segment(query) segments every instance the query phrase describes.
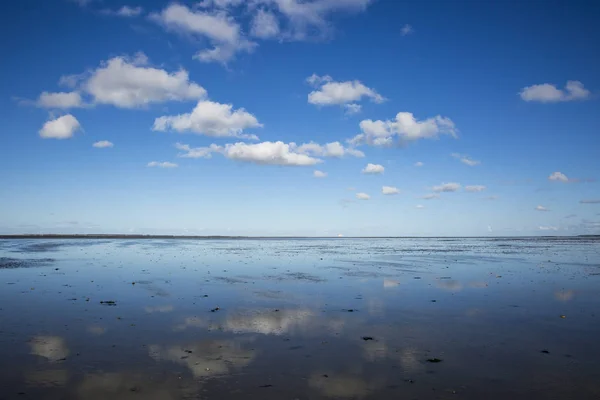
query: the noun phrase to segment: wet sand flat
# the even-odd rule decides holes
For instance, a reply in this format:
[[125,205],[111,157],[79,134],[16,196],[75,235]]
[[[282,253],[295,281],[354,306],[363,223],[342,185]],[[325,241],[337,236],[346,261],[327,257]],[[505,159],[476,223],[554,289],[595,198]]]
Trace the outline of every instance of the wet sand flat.
[[0,399],[291,399],[600,399],[600,239],[582,238],[281,239],[248,239],[34,238],[0,240]]

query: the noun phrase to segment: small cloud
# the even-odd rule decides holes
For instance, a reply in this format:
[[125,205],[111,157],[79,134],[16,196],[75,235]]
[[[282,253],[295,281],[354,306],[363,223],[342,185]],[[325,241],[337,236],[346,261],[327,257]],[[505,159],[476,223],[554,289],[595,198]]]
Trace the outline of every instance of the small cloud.
[[568,177],[564,174],[560,172],[554,172],[547,178],[551,181],[567,182],[569,181]]
[[174,168],[178,167],[178,164],[173,163],[169,162],[162,162],[152,161],[147,164],[148,167],[170,168]]
[[591,94],[580,81],[568,81],[566,84],[564,89],[558,89],[555,85],[546,83],[531,86],[523,88],[519,94],[522,100],[529,102],[534,101],[544,103],[566,102],[568,101],[585,100],[590,98]]
[[125,5],[115,11],[108,9],[101,10],[102,14],[121,17],[130,18],[139,16],[143,13],[143,8],[138,6],[136,7],[132,7]]
[[328,76],[319,76],[315,74],[306,79],[309,84],[319,89],[309,93],[308,98],[308,103],[319,106],[331,106],[335,105],[344,106],[353,105],[351,108],[364,98],[368,98],[375,103],[381,103],[387,100],[375,90],[366,86],[361,82],[357,80],[340,82],[334,81],[332,77]]
[[399,189],[398,189],[395,187],[387,186],[383,186],[382,189],[382,194],[387,195],[394,195],[400,193]]
[[430,193],[432,194],[427,194],[423,196],[419,197],[422,199],[429,200],[433,199],[437,199],[441,196],[440,195],[435,193]]
[[354,187],[348,187],[347,190],[350,191],[354,191],[357,189]]
[[476,160],[471,159],[469,156],[460,154],[458,153],[452,153],[451,156],[459,160],[463,163],[469,166],[475,166],[481,164],[481,162]]
[[359,104],[353,103],[349,104],[345,104],[344,106],[346,115],[353,115],[361,112],[362,108],[363,107]]
[[409,24],[405,24],[401,29],[401,34],[402,36],[406,36],[414,33],[414,31],[413,27]]
[[370,198],[370,196],[369,195],[365,193],[359,192],[360,193],[356,193],[356,198],[360,200],[369,200]]
[[568,215],[563,218],[568,219],[573,218],[578,216],[575,214],[570,214]]
[[415,209],[416,208],[419,209],[423,209],[426,207],[422,205],[416,205]]
[[467,192],[480,192],[485,190],[486,188],[486,186],[480,185],[471,185],[469,186],[465,186],[464,190]]
[[103,140],[104,141],[100,141],[93,143],[93,147],[98,148],[110,148],[114,147],[114,145],[113,143],[109,141]]
[[483,198],[483,200],[487,200],[492,201],[498,199],[498,196],[496,195],[491,195],[493,196],[488,196]]
[[71,114],[68,114],[46,122],[39,132],[40,137],[46,139],[50,138],[55,139],[67,139],[73,137],[75,132],[81,129],[81,126],[78,120]]
[[488,232],[491,232],[489,233],[493,232],[493,230],[491,226],[489,224],[488,226]]
[[420,167],[424,166],[424,163],[419,161],[420,162],[417,162],[413,165],[416,167]]
[[454,192],[458,191],[461,187],[461,185],[457,183],[443,183],[443,184],[436,186],[433,187],[432,190],[437,193],[444,192]]
[[584,204],[600,204],[600,199],[584,199],[579,201],[581,202],[579,203]]
[[313,172],[313,176],[316,178],[323,178],[327,177],[327,173],[326,173],[322,171],[316,170]]
[[539,230],[544,231],[558,231],[559,229],[558,227],[550,226],[539,226]]
[[550,211],[549,209],[541,205],[537,205],[539,206],[535,207],[535,210],[540,211]]
[[363,174],[381,174],[384,172],[385,168],[381,165],[368,163],[367,165],[362,171]]

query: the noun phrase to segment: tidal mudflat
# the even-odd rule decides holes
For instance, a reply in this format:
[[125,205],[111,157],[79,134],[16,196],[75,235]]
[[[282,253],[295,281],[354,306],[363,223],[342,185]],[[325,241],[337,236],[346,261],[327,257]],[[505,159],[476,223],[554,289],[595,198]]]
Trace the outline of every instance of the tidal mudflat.
[[379,239],[135,240],[125,239],[38,239],[0,240],[0,399],[291,399],[600,399],[600,240],[592,238]]

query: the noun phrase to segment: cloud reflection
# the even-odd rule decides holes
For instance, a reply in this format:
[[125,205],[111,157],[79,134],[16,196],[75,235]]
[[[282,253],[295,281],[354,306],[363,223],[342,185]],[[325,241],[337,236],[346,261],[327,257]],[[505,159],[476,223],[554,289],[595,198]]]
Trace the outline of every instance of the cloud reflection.
[[65,341],[62,337],[56,336],[34,336],[29,342],[31,349],[31,354],[45,358],[52,363],[66,358],[70,352],[66,345]]

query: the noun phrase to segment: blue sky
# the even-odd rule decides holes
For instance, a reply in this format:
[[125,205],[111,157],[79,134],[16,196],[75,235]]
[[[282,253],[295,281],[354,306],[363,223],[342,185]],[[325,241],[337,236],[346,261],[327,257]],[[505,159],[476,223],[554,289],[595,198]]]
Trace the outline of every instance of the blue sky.
[[346,236],[363,235],[562,235],[600,233],[600,107],[600,54],[596,49],[600,38],[600,5],[588,1],[523,2],[348,0],[208,0],[192,2],[81,0],[3,2],[0,17],[3,83],[1,87],[2,129],[0,152],[0,233],[119,233]]

